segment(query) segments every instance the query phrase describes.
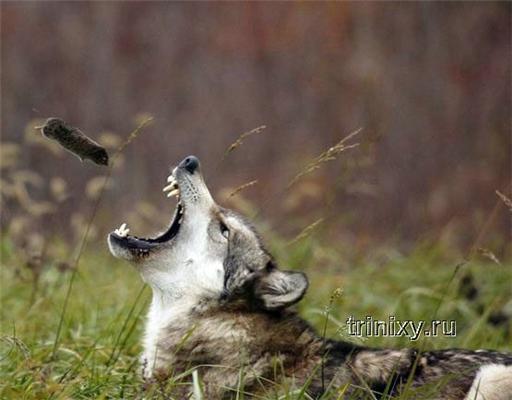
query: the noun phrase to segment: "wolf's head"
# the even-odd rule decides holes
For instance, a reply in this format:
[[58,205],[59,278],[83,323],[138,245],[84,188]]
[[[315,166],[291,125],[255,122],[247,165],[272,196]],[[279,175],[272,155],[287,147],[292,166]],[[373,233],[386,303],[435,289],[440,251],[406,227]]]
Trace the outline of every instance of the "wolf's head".
[[235,212],[219,207],[213,199],[203,179],[199,161],[195,156],[188,156],[174,169],[168,179],[169,185],[164,189],[177,196],[178,202],[172,221],[166,232],[154,238],[140,238],[129,235],[125,225],[110,234],[108,240],[110,250],[114,256],[131,261],[140,271],[144,280],[160,295],[171,298],[184,298],[196,303],[206,300],[217,300],[222,303],[236,302],[251,308],[278,310],[295,303],[301,299],[307,288],[307,280],[304,274],[297,272],[283,271],[278,268],[251,224]]

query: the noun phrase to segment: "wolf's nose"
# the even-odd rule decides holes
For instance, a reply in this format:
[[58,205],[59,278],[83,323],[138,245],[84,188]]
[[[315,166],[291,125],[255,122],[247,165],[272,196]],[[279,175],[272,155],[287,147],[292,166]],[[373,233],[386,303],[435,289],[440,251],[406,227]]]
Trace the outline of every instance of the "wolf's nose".
[[180,163],[178,167],[186,169],[186,170],[192,174],[198,169],[199,165],[199,161],[197,157],[193,156],[188,156]]

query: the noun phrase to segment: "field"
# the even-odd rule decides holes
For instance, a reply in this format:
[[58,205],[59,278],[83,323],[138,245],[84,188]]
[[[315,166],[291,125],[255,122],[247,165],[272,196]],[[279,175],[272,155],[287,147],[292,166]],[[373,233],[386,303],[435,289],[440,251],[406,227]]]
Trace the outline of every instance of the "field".
[[[81,210],[67,218],[61,213],[76,201],[63,178],[53,178],[48,182],[35,171],[20,168],[15,157],[20,148],[14,144],[3,148],[8,160],[2,192],[12,208],[1,241],[1,268],[0,399],[93,399],[146,398],[179,399],[178,385],[192,385],[201,399],[201,378],[192,368],[163,383],[144,382],[140,376],[139,354],[145,312],[151,299],[150,289],[144,285],[135,268],[110,256],[104,238],[116,211],[110,207],[123,165],[123,150],[134,141],[151,117],[141,118],[137,127],[123,142],[118,138],[110,144],[116,149],[110,167],[104,175],[94,177],[87,182]],[[483,214],[474,221],[482,227],[469,251],[461,252],[455,241],[441,237],[406,247],[386,240],[379,244],[378,237],[346,242],[337,233],[338,223],[356,218],[355,212],[338,213],[331,221],[307,213],[274,224],[282,229],[279,234],[260,213],[271,201],[257,205],[244,194],[256,181],[236,187],[225,187],[214,195],[219,201],[252,217],[281,268],[306,271],[310,281],[310,290],[298,306],[299,313],[314,325],[321,336],[356,342],[375,347],[414,347],[418,349],[463,348],[509,349],[512,341],[512,271],[509,252],[503,249],[503,239],[493,228],[510,206],[508,198],[500,194],[493,212],[485,219]],[[285,204],[305,191],[318,192],[315,171],[358,145],[349,141],[360,131],[355,131],[305,164],[295,173],[283,193]],[[161,224],[161,203],[154,207],[141,199],[130,207],[136,211],[126,216],[126,221],[139,232]],[[425,323],[424,327],[415,331],[412,325],[401,335],[353,331],[353,321],[376,321]],[[299,387],[291,382],[277,382],[264,381],[264,399],[308,399],[307,386]],[[240,399],[252,395],[244,391],[244,373],[249,366],[240,368],[239,386],[233,389],[233,398]],[[324,399],[344,399],[347,387],[327,389]],[[224,153],[237,149],[248,136],[261,131],[262,127],[242,134]],[[31,198],[33,187],[49,189],[45,200]],[[432,321],[440,321],[437,335],[432,335]],[[373,395],[362,386],[363,398],[374,399]],[[498,250],[499,259],[481,245]],[[49,150],[56,151],[50,142],[42,140]],[[436,388],[427,388],[426,400]],[[416,397],[405,390],[404,399]],[[26,131],[33,132],[33,120]],[[327,208],[319,208],[321,212],[329,215]]]
[[[0,398],[5,399],[33,399],[140,398],[145,397],[172,398],[172,381],[168,384],[171,394],[163,394],[160,387],[148,387],[144,393],[139,373],[138,358],[144,316],[150,297],[150,289],[144,286],[137,273],[132,267],[111,257],[104,242],[87,244],[77,270],[71,270],[66,265],[50,262],[39,266],[26,263],[7,237],[1,241],[2,277],[2,313],[0,379]],[[485,257],[476,255],[470,262],[455,266],[461,261],[438,246],[423,244],[408,255],[380,249],[367,257],[355,260],[347,257],[347,249],[324,245],[314,234],[290,245],[280,238],[266,235],[280,264],[307,271],[311,286],[300,306],[300,313],[322,333],[328,315],[327,336],[360,342],[374,346],[412,346],[431,349],[450,347],[509,349],[512,338],[512,322],[502,314],[510,309],[512,268],[501,260],[501,266]],[[435,319],[456,320],[456,336],[420,337],[416,342],[404,337],[373,337],[365,339],[348,336],[346,321],[349,315],[363,320],[367,316],[386,321],[391,314],[401,320],[428,321]],[[268,399],[308,398],[305,393],[269,384]],[[337,390],[324,398],[344,398],[343,391]],[[332,296],[337,287],[342,289],[341,296]],[[63,312],[69,290],[69,302]],[[241,390],[235,397],[244,398]],[[63,254],[69,250],[61,244]]]
[[[295,309],[321,336],[376,347],[428,349],[458,348],[512,351],[512,144],[510,111],[512,107],[512,2],[447,2],[333,1],[321,2],[67,1],[0,1],[0,399],[182,399],[182,384],[200,400],[207,400],[202,385],[207,380],[201,368],[187,370],[164,382],[143,381],[139,362],[146,315],[152,295],[134,267],[110,255],[106,235],[125,222],[133,235],[144,237],[163,229],[175,202],[162,191],[173,168],[190,154],[198,157],[208,189],[219,205],[240,212],[253,222],[280,268],[306,272],[310,289]],[[273,358],[275,369],[263,378],[261,397],[247,393],[249,365],[214,365],[234,373],[231,399],[310,399],[307,384],[275,379],[283,367]],[[344,387],[329,387],[321,400],[377,399],[361,381],[354,396]],[[430,386],[421,394],[407,386],[399,400],[432,400],[440,389]],[[233,345],[237,357],[246,355]]]

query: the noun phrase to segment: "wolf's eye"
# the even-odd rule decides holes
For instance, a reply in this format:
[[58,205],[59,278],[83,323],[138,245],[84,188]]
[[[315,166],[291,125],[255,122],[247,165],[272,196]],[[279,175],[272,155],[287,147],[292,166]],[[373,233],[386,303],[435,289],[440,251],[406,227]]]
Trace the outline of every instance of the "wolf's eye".
[[221,220],[220,225],[220,229],[221,233],[225,238],[229,238],[229,235],[230,233],[228,228]]

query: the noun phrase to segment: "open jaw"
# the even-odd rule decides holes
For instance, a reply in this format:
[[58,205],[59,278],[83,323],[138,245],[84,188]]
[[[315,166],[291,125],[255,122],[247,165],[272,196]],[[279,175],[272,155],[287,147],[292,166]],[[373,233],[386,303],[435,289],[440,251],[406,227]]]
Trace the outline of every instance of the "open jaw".
[[125,223],[109,235],[109,240],[113,244],[129,251],[135,256],[139,256],[143,257],[149,255],[150,250],[162,244],[167,243],[174,239],[179,233],[182,224],[184,219],[185,207],[180,198],[180,192],[178,184],[172,173],[167,180],[169,184],[162,191],[169,192],[166,196],[177,196],[177,205],[171,223],[165,232],[153,238],[143,238],[128,234],[130,231]]

